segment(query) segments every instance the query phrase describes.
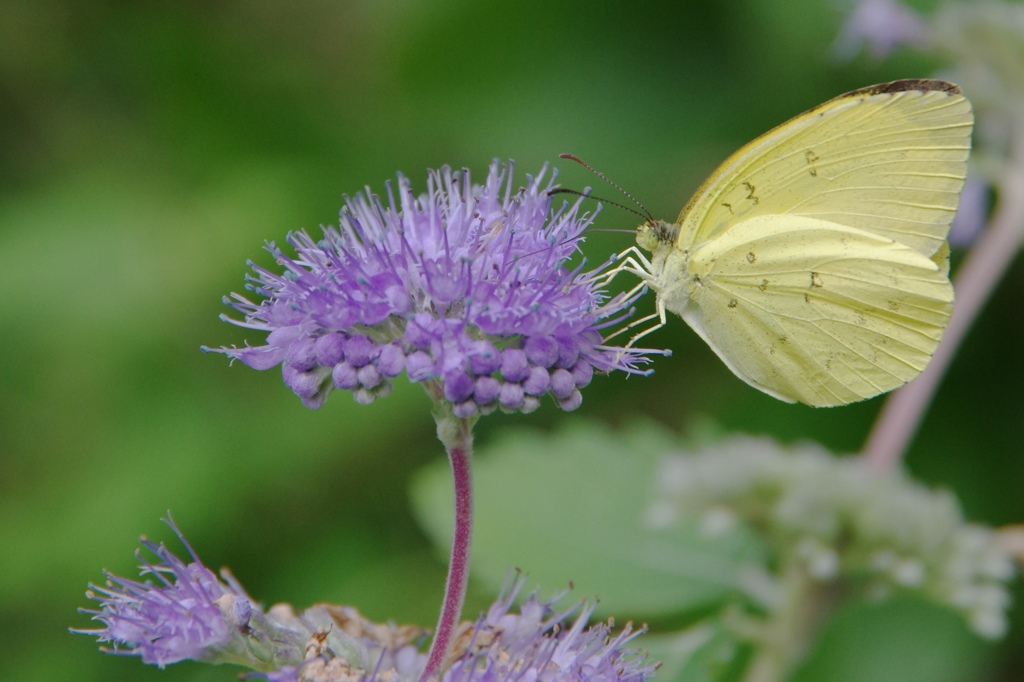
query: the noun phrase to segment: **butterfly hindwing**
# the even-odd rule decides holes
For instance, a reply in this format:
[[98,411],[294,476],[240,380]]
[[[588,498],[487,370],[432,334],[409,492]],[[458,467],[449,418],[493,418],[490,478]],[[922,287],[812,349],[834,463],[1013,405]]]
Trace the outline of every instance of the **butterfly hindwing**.
[[952,289],[945,274],[935,262],[908,246],[865,231],[811,217],[765,215],[740,222],[690,255],[688,277],[683,296],[665,298],[666,307],[679,313],[702,336],[733,371],[750,384],[781,399],[821,406],[853,402],[893,389],[918,375],[933,354],[952,309]]

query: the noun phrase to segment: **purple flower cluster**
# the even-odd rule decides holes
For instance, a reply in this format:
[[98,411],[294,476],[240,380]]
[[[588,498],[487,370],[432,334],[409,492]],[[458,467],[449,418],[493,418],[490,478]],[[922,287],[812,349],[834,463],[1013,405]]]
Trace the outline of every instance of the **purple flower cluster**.
[[562,626],[577,608],[559,613],[553,610],[554,600],[542,602],[533,594],[522,605],[518,614],[508,612],[523,583],[519,577],[476,624],[463,653],[443,674],[443,682],[512,682],[522,680],[543,680],[547,682],[643,682],[653,676],[658,665],[648,663],[644,655],[624,647],[644,630],[633,631],[629,623],[613,637],[611,621],[587,627],[595,603],[584,604],[570,626]]
[[120,577],[105,571],[106,588],[91,584],[87,596],[100,602],[101,610],[79,609],[104,624],[103,628],[71,631],[96,636],[100,642],[113,642],[112,652],[140,656],[145,663],[163,666],[188,659],[204,660],[212,657],[216,651],[229,645],[237,634],[236,624],[247,623],[253,606],[245,593],[223,583],[200,562],[169,517],[167,522],[190,551],[193,561],[186,564],[165,547],[142,538],[140,543],[161,560],[158,564],[151,564],[136,553],[143,565],[140,572],[159,579],[161,586]]
[[[352,607],[318,604],[297,615],[287,604],[278,604],[265,613],[227,573],[223,583],[198,558],[168,516],[167,522],[188,550],[193,561],[186,563],[165,547],[143,539],[141,543],[161,560],[156,564],[143,561],[142,574],[158,578],[159,585],[131,580],[107,573],[107,587],[91,586],[87,596],[102,603],[99,610],[81,609],[104,624],[104,628],[73,630],[115,644],[110,653],[139,656],[144,662],[162,667],[187,659],[242,665],[254,671],[248,677],[273,682],[298,682],[307,680],[349,682],[419,682],[427,664],[427,654],[421,651],[427,632],[415,626],[372,623]],[[610,623],[586,627],[593,608],[592,604],[556,614],[552,604],[530,596],[516,613],[509,613],[524,582],[519,576],[509,584],[495,604],[473,624],[463,623],[440,672],[440,682],[512,682],[542,678],[546,682],[644,682],[656,669],[638,652],[624,647],[640,633],[627,626],[613,637]],[[569,627],[562,626],[578,608],[580,612]]]
[[[493,606],[472,625],[465,623],[443,667],[437,674],[437,682],[520,682],[534,680],[549,682],[643,682],[652,676],[658,666],[648,663],[640,652],[624,647],[642,631],[633,631],[628,624],[618,635],[612,636],[610,623],[586,628],[594,605],[584,605],[571,625],[564,627],[565,622],[577,609],[559,613],[553,610],[554,601],[542,602],[532,595],[521,606],[518,614],[509,612],[523,584],[522,578],[516,578]],[[359,639],[366,647],[368,667],[364,668],[326,651],[298,665],[286,666],[275,672],[254,674],[250,677],[275,682],[420,682],[427,657],[405,642],[397,646],[364,636]]]
[[257,303],[235,293],[224,301],[244,315],[244,321],[227,320],[268,334],[265,345],[215,349],[260,371],[281,364],[285,383],[309,408],[320,408],[331,389],[350,390],[357,402],[368,403],[391,392],[391,380],[402,373],[453,405],[454,415],[465,418],[495,410],[530,412],[538,407],[541,396],[550,394],[562,409],[576,409],[595,370],[637,373],[653,351],[605,345],[602,331],[626,318],[637,295],[608,298],[600,286],[608,264],[592,271],[567,266],[593,216],[580,214],[580,201],[551,210],[552,179],[544,180],[546,168],[524,188],[513,191],[511,166],[493,163],[483,186],[471,184],[468,171],[454,172],[447,167],[429,173],[427,193],[415,197],[407,179],[399,175],[396,191],[388,184],[385,200],[368,192],[346,200],[337,228],[327,227],[320,242],[303,232],[289,234],[288,241],[297,254],[293,259],[272,243],[267,247],[285,271],[280,275],[254,265],[248,287],[264,299]]

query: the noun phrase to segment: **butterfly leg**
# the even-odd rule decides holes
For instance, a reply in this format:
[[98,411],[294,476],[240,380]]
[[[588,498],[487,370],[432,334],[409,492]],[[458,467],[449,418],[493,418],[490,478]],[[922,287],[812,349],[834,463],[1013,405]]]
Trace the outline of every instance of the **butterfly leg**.
[[[627,272],[640,278],[641,282],[624,295],[627,299],[638,295],[649,283],[652,278],[651,271],[653,267],[646,255],[635,245],[617,254],[617,259],[621,261],[617,266],[600,277],[599,281],[602,286],[606,285],[622,272]],[[606,340],[613,338],[618,335],[654,320],[659,320],[656,324],[634,335],[625,346],[630,349],[639,339],[660,328],[666,324],[666,315],[664,306],[660,299],[656,303],[656,312],[633,321],[629,324],[610,335]]]
[[658,323],[649,327],[633,336],[625,346],[630,349],[638,340],[666,325],[665,307],[659,302],[657,306],[658,310],[653,314],[640,319],[631,324],[625,328],[628,329],[638,325],[639,323],[649,321],[656,317],[658,318]]
[[617,266],[600,276],[597,283],[601,286],[606,286],[622,272],[627,272],[639,277],[646,282],[650,277],[650,272],[652,267],[650,262],[637,246],[632,246],[615,256],[619,262]]
[[[619,348],[616,363],[617,363],[634,348],[634,344],[641,338],[665,325],[666,321],[664,307],[659,299],[657,306],[657,312],[639,319],[630,324],[609,336],[604,339],[605,342],[623,332],[658,318],[658,323],[639,333],[633,336],[627,344],[623,347]],[[653,349],[643,349],[647,352],[658,353],[669,357],[672,353],[669,349],[658,350]],[[654,370],[648,370],[645,372],[639,372],[644,375],[649,375]]]
[[651,264],[649,260],[642,250],[637,246],[635,245],[628,248],[616,255],[616,260],[625,260],[635,264],[637,263],[641,264],[641,268],[645,270],[650,270]]
[[605,341],[630,330],[648,323],[654,320],[658,320],[657,324],[655,324],[631,337],[625,348],[632,348],[639,339],[659,329],[666,324],[666,315],[664,306],[659,299],[656,305],[656,312],[638,319],[634,321],[615,332],[605,339]]
[[622,305],[627,305],[632,303],[644,293],[648,287],[648,283],[645,281],[641,281],[630,290],[616,296],[615,299],[616,302],[627,302]]

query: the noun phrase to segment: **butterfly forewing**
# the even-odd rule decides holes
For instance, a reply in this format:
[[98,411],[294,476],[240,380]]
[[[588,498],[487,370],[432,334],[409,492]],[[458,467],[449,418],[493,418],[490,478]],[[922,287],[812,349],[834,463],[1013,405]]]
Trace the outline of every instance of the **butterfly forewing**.
[[842,95],[793,119],[744,146],[717,169],[692,198],[680,216],[679,248],[692,249],[718,236],[748,217],[784,214],[815,218],[854,227],[901,242],[929,257],[940,249],[956,210],[966,171],[972,124],[971,106],[955,87],[938,81],[900,81]]

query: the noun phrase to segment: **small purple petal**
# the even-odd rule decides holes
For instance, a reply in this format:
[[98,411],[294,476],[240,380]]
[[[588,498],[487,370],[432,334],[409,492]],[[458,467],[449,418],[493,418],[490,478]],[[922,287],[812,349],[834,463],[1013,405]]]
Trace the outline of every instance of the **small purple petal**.
[[527,358],[532,365],[549,368],[555,364],[559,357],[559,344],[551,336],[530,336],[525,343],[524,348]]
[[474,394],[474,398],[477,403],[484,405],[492,403],[499,397],[501,389],[501,383],[497,378],[486,376],[477,379],[475,383]]
[[574,379],[575,385],[577,389],[582,389],[589,385],[592,380],[594,372],[593,365],[582,358],[575,363],[570,371]]
[[344,358],[343,346],[345,341],[345,335],[338,333],[330,333],[316,338],[315,347],[316,360],[319,365],[331,367],[341,362]]
[[445,397],[449,402],[458,403],[468,400],[473,395],[475,386],[474,381],[466,372],[457,370],[446,374],[444,381],[444,393]]
[[580,391],[574,389],[567,398],[557,400],[559,407],[566,411],[572,411],[578,408],[582,403],[583,398]]
[[304,335],[303,330],[297,325],[291,325],[276,329],[270,332],[267,337],[267,345],[285,349],[294,341]]
[[409,314],[413,309],[413,303],[408,291],[402,284],[395,284],[385,288],[385,298],[390,306],[393,314],[403,316]]
[[524,414],[528,414],[537,410],[540,406],[540,401],[539,397],[527,395],[525,396],[523,404],[519,411]]
[[575,381],[572,375],[568,370],[562,369],[556,369],[551,374],[551,385],[550,389],[555,398],[560,400],[568,398],[576,390]]
[[465,276],[466,271],[459,264],[440,257],[437,261],[424,260],[422,264],[425,278],[429,283],[433,300],[440,303],[450,303],[458,299],[465,294],[467,282]]
[[364,405],[369,405],[375,401],[377,397],[373,391],[362,387],[360,387],[352,391],[353,399],[358,403]]
[[453,406],[452,411],[455,416],[462,419],[470,418],[476,415],[479,409],[477,404],[472,399],[464,402],[458,403]]
[[295,370],[301,372],[307,372],[317,366],[317,359],[315,349],[315,340],[311,337],[306,336],[293,341],[289,347],[286,356],[285,362]]
[[542,395],[550,389],[550,375],[548,371],[542,367],[535,366],[530,368],[530,375],[522,384],[525,393],[529,395],[538,396]]
[[417,313],[413,320],[410,321],[405,331],[404,338],[407,343],[416,348],[426,348],[430,346],[435,337],[431,330],[434,326],[432,317],[426,313]]
[[309,409],[316,410],[320,409],[324,405],[330,390],[322,390],[312,396],[308,397],[300,396],[300,399],[303,405]]
[[357,375],[359,383],[363,388],[372,389],[376,387],[383,381],[383,377],[375,365],[369,364],[359,368]]
[[359,385],[358,370],[347,362],[343,362],[334,366],[332,373],[332,382],[337,389],[349,390],[355,389]]
[[521,407],[524,401],[524,391],[522,385],[515,383],[507,382],[502,385],[499,397],[499,401],[502,407],[513,409]]
[[389,344],[382,347],[376,363],[378,369],[385,377],[397,377],[405,369],[406,363],[406,356],[400,347],[395,344]]
[[301,670],[301,666],[292,666],[283,666],[280,670],[269,672],[256,672],[244,674],[240,679],[260,679],[266,682],[301,682],[299,677]]
[[311,398],[319,392],[326,376],[324,372],[317,370],[306,372],[299,371],[287,364],[283,366],[282,371],[284,382],[293,392],[301,398]]
[[258,347],[247,347],[243,349],[232,349],[226,352],[234,358],[239,360],[251,368],[260,371],[272,368],[282,362],[286,353],[285,349],[278,348],[270,346],[260,346]]
[[567,369],[573,366],[579,357],[579,343],[576,338],[566,337],[560,337],[557,339],[558,345],[558,359],[555,366],[562,369]]
[[434,362],[430,355],[423,351],[416,351],[409,355],[406,360],[406,371],[411,381],[416,382],[427,380],[434,377]]
[[500,368],[501,373],[504,379],[508,381],[519,382],[525,380],[529,375],[530,369],[525,352],[521,349],[512,348],[508,348],[501,352],[502,360]]
[[284,361],[288,348],[292,342],[303,335],[303,331],[297,326],[289,326],[272,330],[267,337],[267,346],[249,347],[238,349],[220,349],[230,356],[239,360],[251,368],[262,371],[273,367]]
[[487,375],[496,371],[500,368],[502,360],[501,353],[497,350],[493,344],[485,340],[479,340],[472,343],[468,352],[470,369],[474,374],[481,375]]
[[371,362],[376,352],[376,346],[369,338],[363,335],[356,335],[346,340],[344,344],[344,352],[346,361],[355,367],[361,367]]

